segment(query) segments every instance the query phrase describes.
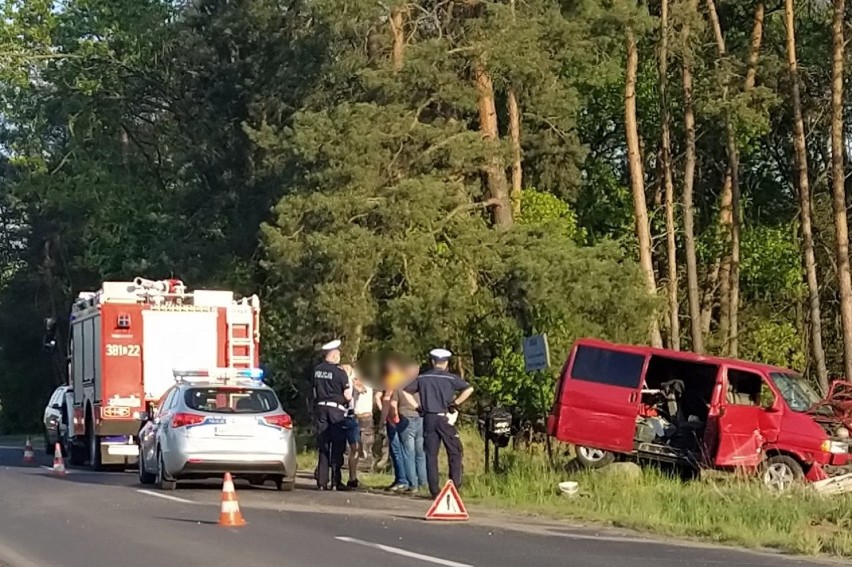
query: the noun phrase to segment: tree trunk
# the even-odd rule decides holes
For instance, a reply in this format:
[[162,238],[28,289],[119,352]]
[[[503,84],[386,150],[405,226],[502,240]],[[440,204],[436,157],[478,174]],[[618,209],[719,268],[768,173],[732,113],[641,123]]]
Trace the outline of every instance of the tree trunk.
[[765,17],[765,3],[760,0],[755,7],[755,11],[750,48],[747,64],[747,70],[744,88],[745,92],[749,92],[754,88],[756,79],[757,65],[762,43],[764,19]]
[[811,343],[818,381],[824,392],[828,389],[828,381],[825,357],[822,343],[821,312],[812,229],[811,199],[808,175],[808,166],[804,125],[801,106],[800,87],[797,62],[794,21],[794,0],[785,0],[786,47],[791,84],[791,90],[794,118],[794,139],[795,159],[798,176],[798,184],[801,214],[802,245],[809,296]]
[[[720,326],[725,344],[725,352],[730,356],[736,357],[738,353],[739,264],[740,233],[739,160],[737,143],[730,113],[725,111],[725,139],[728,162],[722,196],[723,210],[726,201],[730,201],[730,224],[726,227],[725,213],[722,214],[723,234],[727,233],[730,254],[729,259],[723,259],[720,275],[722,279],[720,309]],[[723,74],[722,63],[727,54],[725,43],[714,0],[707,0],[708,13],[717,46],[718,56],[717,73],[724,101],[728,99],[729,81]]]
[[503,160],[499,154],[499,134],[492,79],[486,69],[482,60],[478,59],[475,64],[475,78],[477,87],[480,127],[482,136],[491,148],[492,155],[488,158],[484,171],[488,196],[496,202],[492,207],[493,220],[495,227],[503,229],[511,227],[513,223],[512,209]]
[[732,260],[730,242],[732,230],[732,180],[729,169],[727,167],[720,196],[720,211],[719,224],[724,246],[719,271],[719,333],[723,340],[724,352],[727,352],[728,338],[730,334],[730,307],[731,266]]
[[661,0],[659,71],[659,79],[661,118],[661,160],[662,176],[665,194],[665,207],[666,227],[669,317],[669,345],[674,350],[680,350],[677,257],[674,203],[674,188],[671,163],[670,119],[667,94],[668,22],[668,0]]
[[837,272],[840,300],[840,311],[843,337],[844,369],[846,378],[852,377],[852,282],[850,276],[849,243],[845,187],[844,147],[843,130],[843,118],[844,29],[845,0],[834,0],[833,37],[831,142],[832,146],[832,177],[835,232],[836,236]]
[[509,89],[508,96],[508,106],[509,128],[512,150],[511,186],[510,195],[512,205],[513,217],[518,218],[521,213],[522,183],[522,170],[520,132],[520,112],[519,107],[514,89]]
[[405,44],[404,27],[404,16],[405,8],[401,6],[397,6],[392,9],[389,21],[393,37],[392,52],[392,63],[394,71],[399,72],[402,68],[404,60],[404,48]]
[[[696,138],[693,99],[693,85],[691,51],[688,45],[690,30],[688,22],[682,30],[684,50],[682,65],[682,77],[684,101],[684,124],[686,139],[682,200],[683,204],[684,241],[687,273],[687,290],[692,342],[692,351],[699,353],[704,353],[703,333],[699,291],[694,225],[693,194],[696,160]],[[698,0],[690,0],[690,15],[696,13]],[[662,0],[667,6],[668,0]]]
[[[635,35],[629,26],[626,31],[626,42],[627,54],[625,88],[625,126],[630,183],[632,191],[640,261],[648,293],[655,296],[657,292],[652,256],[652,247],[644,184],[644,175],[640,149],[636,113],[636,81],[638,69],[638,53]],[[653,313],[649,328],[651,344],[656,347],[662,347],[662,342],[656,313]]]
[[[510,196],[512,204],[513,216],[517,219],[521,213],[522,185],[523,178],[521,148],[521,134],[520,111],[515,88],[509,88],[508,93],[508,104],[509,132],[511,141],[512,151],[511,185]],[[514,24],[515,21],[515,0],[510,0],[510,5]]]

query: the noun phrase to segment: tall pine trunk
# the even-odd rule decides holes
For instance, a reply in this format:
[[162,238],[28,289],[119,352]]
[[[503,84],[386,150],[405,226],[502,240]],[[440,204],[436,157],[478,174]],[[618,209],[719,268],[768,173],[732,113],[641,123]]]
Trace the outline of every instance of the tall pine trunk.
[[[514,217],[518,218],[521,213],[522,185],[523,179],[521,147],[521,132],[520,109],[514,87],[510,87],[508,91],[507,101],[509,124],[509,133],[511,142],[512,158],[510,195]],[[510,5],[514,24],[515,21],[515,0],[510,0]]]
[[499,134],[493,84],[491,77],[486,68],[483,59],[479,58],[475,62],[474,68],[477,91],[481,135],[488,144],[491,155],[487,158],[483,173],[488,196],[492,202],[491,210],[494,226],[501,229],[506,229],[513,225],[512,207],[505,172],[504,163],[499,151]]
[[[625,125],[630,183],[632,191],[640,262],[648,293],[655,296],[657,292],[652,255],[652,247],[644,184],[644,175],[636,115],[636,82],[638,70],[638,52],[634,31],[629,26],[626,30],[626,44],[627,54],[625,84]],[[651,319],[649,328],[651,344],[656,347],[663,346],[656,312]]]
[[522,180],[523,174],[522,170],[520,120],[520,110],[514,88],[508,91],[508,104],[509,132],[511,141],[512,159],[510,197],[512,205],[513,217],[518,218],[521,213],[522,185]]
[[393,38],[392,49],[392,64],[395,71],[398,72],[402,69],[403,64],[405,39],[404,32],[404,14],[405,8],[398,6],[391,9],[391,15],[389,20]]
[[675,203],[671,158],[670,117],[668,105],[667,85],[668,61],[668,0],[661,0],[659,71],[659,79],[661,118],[661,165],[665,197],[666,239],[668,281],[667,285],[669,309],[669,337],[670,349],[680,350],[677,256],[674,203]]
[[821,313],[812,228],[811,198],[808,174],[808,164],[805,133],[801,104],[800,85],[797,62],[795,35],[794,0],[785,0],[786,47],[791,87],[791,94],[794,117],[794,138],[795,160],[798,177],[802,240],[802,247],[809,297],[811,344],[818,380],[821,388],[826,391],[828,387],[828,381],[825,357],[822,341]]
[[850,278],[849,239],[847,220],[844,156],[843,117],[844,29],[845,0],[834,0],[833,32],[831,141],[832,145],[832,176],[835,234],[836,238],[837,272],[840,300],[840,311],[843,337],[844,369],[846,378],[852,378],[852,282]]
[[[696,138],[693,96],[692,59],[689,45],[690,27],[688,20],[682,31],[684,53],[682,63],[682,78],[684,102],[684,124],[686,141],[685,146],[684,176],[682,193],[684,236],[687,276],[687,289],[692,345],[692,351],[699,353],[704,353],[704,341],[699,290],[694,224],[693,193],[696,163]],[[698,0],[690,0],[688,18],[697,13]]]
[[761,1],[756,3],[753,25],[750,48],[747,64],[747,70],[744,88],[745,93],[750,91],[755,87],[758,60],[761,48],[765,15],[765,3]]
[[[740,221],[739,156],[735,132],[729,111],[725,111],[725,142],[728,161],[722,196],[722,219],[723,229],[729,248],[729,256],[723,259],[720,274],[721,282],[720,325],[725,343],[725,352],[730,356],[738,356],[738,319],[739,293]],[[707,0],[708,13],[716,41],[718,54],[717,71],[723,98],[726,102],[729,98],[730,82],[724,74],[724,60],[727,55],[725,42],[714,0]],[[729,215],[726,210],[726,203],[730,203]]]

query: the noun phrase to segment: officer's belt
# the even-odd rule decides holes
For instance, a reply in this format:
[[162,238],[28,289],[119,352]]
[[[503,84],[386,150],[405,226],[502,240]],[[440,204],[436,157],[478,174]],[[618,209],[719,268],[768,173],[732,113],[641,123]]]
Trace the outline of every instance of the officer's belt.
[[331,401],[321,401],[317,403],[317,405],[336,408],[342,410],[342,411],[346,411],[349,409],[345,406]]

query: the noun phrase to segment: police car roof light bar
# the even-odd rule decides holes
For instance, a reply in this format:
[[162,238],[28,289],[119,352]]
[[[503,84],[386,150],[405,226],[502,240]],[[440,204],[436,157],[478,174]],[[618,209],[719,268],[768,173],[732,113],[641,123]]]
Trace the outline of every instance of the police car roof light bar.
[[247,379],[254,383],[262,383],[264,374],[263,370],[259,368],[236,369],[232,368],[217,368],[207,370],[203,369],[187,370],[174,369],[173,374],[176,381],[197,382],[214,382],[227,383],[232,380],[241,379],[242,383]]

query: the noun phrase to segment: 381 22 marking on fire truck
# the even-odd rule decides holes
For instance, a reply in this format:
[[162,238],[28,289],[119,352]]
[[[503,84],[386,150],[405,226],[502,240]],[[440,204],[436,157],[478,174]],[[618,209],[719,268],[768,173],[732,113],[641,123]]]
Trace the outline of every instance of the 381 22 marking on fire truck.
[[106,356],[116,356],[139,357],[141,354],[141,346],[133,344],[129,345],[125,344],[106,344],[105,351]]

